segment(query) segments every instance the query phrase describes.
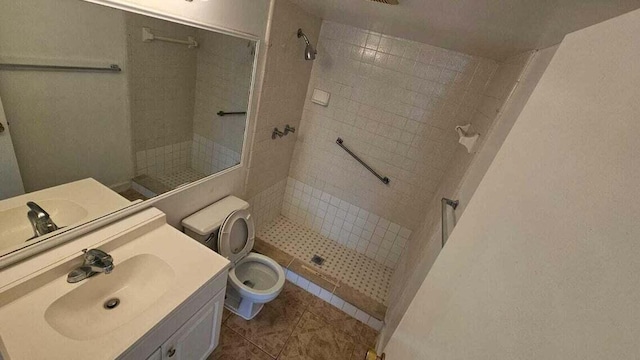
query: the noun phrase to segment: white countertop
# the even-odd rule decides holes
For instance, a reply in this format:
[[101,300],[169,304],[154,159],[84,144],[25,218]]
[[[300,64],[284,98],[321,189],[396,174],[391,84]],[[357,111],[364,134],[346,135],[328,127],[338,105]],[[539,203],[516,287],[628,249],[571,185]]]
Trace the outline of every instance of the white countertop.
[[[155,209],[149,209],[131,217],[81,237],[77,254],[52,264],[0,290],[0,349],[6,357],[13,360],[26,359],[113,359],[120,355],[207,282],[221,274],[225,275],[230,262],[167,224],[163,213]],[[88,281],[94,281],[109,275],[99,274],[75,284],[67,284],[66,277],[68,270],[81,264],[80,249],[88,242],[87,237],[97,247],[107,250],[113,257],[115,266],[114,273],[118,270],[118,264],[139,254],[150,254],[169,264],[174,274],[169,290],[164,293],[150,306],[113,331],[92,339],[74,340],[59,333],[45,320],[45,312],[51,303]],[[121,231],[127,222],[131,223],[128,231]],[[37,264],[37,258],[26,260]],[[73,246],[74,241],[63,246]],[[11,267],[0,274],[11,271]]]

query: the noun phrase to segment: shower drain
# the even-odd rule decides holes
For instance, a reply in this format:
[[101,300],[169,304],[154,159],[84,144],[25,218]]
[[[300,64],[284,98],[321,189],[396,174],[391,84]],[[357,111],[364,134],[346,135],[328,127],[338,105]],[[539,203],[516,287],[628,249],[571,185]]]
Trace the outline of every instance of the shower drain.
[[104,305],[103,305],[105,309],[110,310],[116,308],[119,304],[120,303],[120,299],[116,298],[112,298],[106,301],[105,301]]
[[325,262],[325,259],[317,254],[313,256],[311,260],[314,264],[321,265]]

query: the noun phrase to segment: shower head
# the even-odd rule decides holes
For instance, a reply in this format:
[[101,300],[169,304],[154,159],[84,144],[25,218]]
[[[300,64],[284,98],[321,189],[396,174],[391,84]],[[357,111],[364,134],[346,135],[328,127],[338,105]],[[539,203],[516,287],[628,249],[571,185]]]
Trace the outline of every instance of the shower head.
[[297,35],[299,39],[301,36],[304,40],[306,44],[304,58],[305,56],[305,60],[315,60],[317,52],[310,42],[306,35],[303,33],[302,29],[298,29]]

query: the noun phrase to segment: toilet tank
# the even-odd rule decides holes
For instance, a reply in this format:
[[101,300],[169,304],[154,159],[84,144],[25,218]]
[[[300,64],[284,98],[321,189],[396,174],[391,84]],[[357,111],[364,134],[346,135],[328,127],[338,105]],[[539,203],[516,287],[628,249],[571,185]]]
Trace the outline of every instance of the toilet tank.
[[234,196],[228,196],[204,208],[182,220],[182,225],[186,234],[204,244],[206,239],[213,233],[217,232],[225,219],[233,212],[241,209],[245,210],[249,208],[249,204],[245,201]]

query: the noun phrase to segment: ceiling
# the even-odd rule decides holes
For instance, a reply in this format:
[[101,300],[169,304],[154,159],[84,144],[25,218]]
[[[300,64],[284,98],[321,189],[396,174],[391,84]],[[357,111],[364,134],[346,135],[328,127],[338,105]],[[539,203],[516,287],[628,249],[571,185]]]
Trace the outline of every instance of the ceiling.
[[388,5],[366,0],[290,0],[310,13],[324,19],[350,25],[470,54],[500,60],[527,50],[546,47],[559,43],[566,34],[633,10],[640,7],[640,0],[400,0],[400,5]]

